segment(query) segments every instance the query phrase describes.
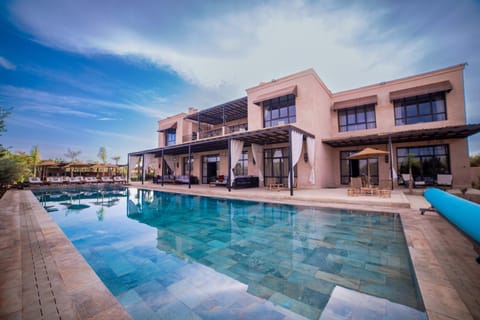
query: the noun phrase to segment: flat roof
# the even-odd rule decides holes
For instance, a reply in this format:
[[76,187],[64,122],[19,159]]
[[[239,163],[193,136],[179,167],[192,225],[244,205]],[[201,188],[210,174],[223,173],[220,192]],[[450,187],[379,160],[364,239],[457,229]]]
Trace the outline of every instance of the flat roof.
[[248,109],[247,96],[237,99],[206,109],[197,112],[189,115],[184,118],[185,119],[216,125],[248,117]]
[[284,143],[289,141],[289,132],[293,130],[298,131],[307,137],[316,138],[313,134],[307,132],[292,125],[284,125],[275,127],[261,129],[252,131],[238,132],[224,136],[220,136],[199,140],[189,142],[177,145],[157,148],[130,153],[129,156],[139,156],[145,154],[154,154],[158,156],[162,153],[162,149],[164,154],[178,155],[179,154],[188,154],[189,146],[192,153],[226,149],[228,148],[228,139],[234,139],[244,141],[246,146],[253,144],[268,145],[280,143]]
[[385,144],[389,143],[389,138],[394,143],[408,142],[423,141],[443,139],[464,138],[477,133],[480,132],[480,124],[468,124],[466,125],[453,126],[437,128],[412,130],[408,131],[386,133],[358,136],[351,136],[342,138],[322,139],[322,142],[332,147],[358,146],[380,144]]

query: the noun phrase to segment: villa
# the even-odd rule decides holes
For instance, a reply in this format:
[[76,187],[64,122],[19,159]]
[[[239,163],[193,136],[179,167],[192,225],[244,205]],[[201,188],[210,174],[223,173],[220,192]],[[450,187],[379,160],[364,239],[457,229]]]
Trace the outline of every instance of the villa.
[[[464,63],[439,70],[335,93],[331,92],[314,70],[310,69],[246,89],[247,96],[202,110],[189,108],[188,112],[171,116],[158,122],[158,148],[129,153],[129,174],[137,163],[143,182],[146,172],[154,173],[162,184],[168,176],[195,176],[201,184],[222,183],[229,186],[288,186],[293,194],[293,187],[314,189],[347,186],[351,177],[365,176],[370,169],[371,184],[377,185],[381,179],[402,182],[401,174],[408,173],[409,157],[416,184],[433,185],[437,183],[437,175],[450,175],[452,186],[461,187],[471,185],[467,137],[480,131],[480,124],[467,124],[463,77]],[[348,157],[366,147],[370,147],[388,152],[385,156],[354,160]]]

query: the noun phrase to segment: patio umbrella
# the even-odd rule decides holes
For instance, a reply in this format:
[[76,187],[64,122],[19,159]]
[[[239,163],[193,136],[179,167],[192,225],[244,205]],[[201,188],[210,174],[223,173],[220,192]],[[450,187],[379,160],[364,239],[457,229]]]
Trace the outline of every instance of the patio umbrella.
[[350,156],[348,159],[367,159],[367,184],[370,185],[370,169],[369,158],[381,156],[390,154],[389,153],[389,152],[368,147]]

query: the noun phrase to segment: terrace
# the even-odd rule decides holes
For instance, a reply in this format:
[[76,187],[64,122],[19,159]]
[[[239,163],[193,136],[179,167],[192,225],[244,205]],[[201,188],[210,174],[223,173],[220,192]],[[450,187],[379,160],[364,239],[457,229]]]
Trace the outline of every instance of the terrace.
[[[42,315],[48,318],[111,318],[128,319],[128,315],[99,280],[80,255],[29,191],[10,190],[0,201],[2,229],[12,231],[2,233],[2,267],[0,299],[1,317],[18,316],[25,318],[38,318]],[[286,191],[271,191],[263,189],[245,189],[231,194],[224,188],[211,188],[199,185],[188,188],[172,185],[134,184],[134,186],[155,190],[161,190],[195,194],[314,206],[325,206],[375,212],[396,212],[400,214],[413,266],[429,319],[475,319],[480,317],[480,304],[478,300],[480,285],[480,270],[474,260],[476,254],[468,240],[436,213],[429,213],[425,216],[419,215],[418,208],[428,206],[422,196],[405,195],[401,190],[394,190],[390,199],[375,198],[366,196],[352,198],[347,196],[345,189],[297,190],[293,197]],[[39,306],[39,299],[44,303]]]

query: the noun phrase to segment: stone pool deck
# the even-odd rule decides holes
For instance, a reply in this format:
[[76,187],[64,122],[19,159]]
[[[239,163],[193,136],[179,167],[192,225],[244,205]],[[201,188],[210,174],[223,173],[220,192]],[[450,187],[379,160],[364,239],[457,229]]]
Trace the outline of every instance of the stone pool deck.
[[[128,315],[42,207],[30,191],[10,190],[0,200],[0,264],[3,271],[0,275],[0,319],[129,319]],[[187,186],[146,184],[131,184],[132,187],[202,195],[314,206],[333,207],[380,212],[398,212],[401,217],[413,265],[429,319],[480,319],[480,266],[475,261],[476,253],[468,240],[436,213],[428,212],[422,217],[417,209],[428,205],[421,195],[405,195],[402,190],[395,190],[390,199],[368,196],[348,197],[345,189],[297,190],[292,198],[288,190],[274,191],[261,188],[234,190],[230,193],[225,187],[193,186],[189,190]]]

